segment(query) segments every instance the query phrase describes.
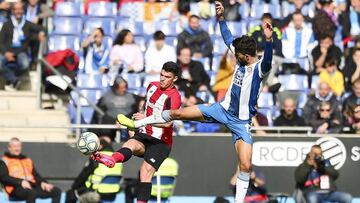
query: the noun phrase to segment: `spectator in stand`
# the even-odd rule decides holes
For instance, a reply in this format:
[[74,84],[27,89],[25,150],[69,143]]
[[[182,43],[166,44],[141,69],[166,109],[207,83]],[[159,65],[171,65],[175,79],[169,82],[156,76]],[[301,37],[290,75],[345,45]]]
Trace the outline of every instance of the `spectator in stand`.
[[10,8],[11,4],[10,6],[10,2],[3,0],[1,1],[0,2],[0,20],[3,22],[5,22],[10,14],[11,9]]
[[245,1],[243,0],[229,0],[227,1],[223,1],[224,9],[225,7],[224,14],[224,18],[228,21],[241,21],[241,15],[239,11],[241,6]]
[[329,34],[325,34],[320,37],[320,41],[318,46],[317,46],[312,50],[311,54],[313,58],[313,62],[315,70],[313,70],[313,74],[318,74],[325,69],[324,65],[326,60],[330,58],[334,59],[337,63],[337,66],[339,66],[341,61],[342,56],[342,52],[340,48],[333,44],[333,39]]
[[[113,168],[108,168],[104,165],[98,163],[90,158],[85,167],[81,171],[77,177],[72,184],[71,189],[66,192],[66,203],[76,203],[78,199],[82,202],[81,200],[92,198],[98,200],[94,202],[98,202],[104,200],[113,201],[116,195],[120,190],[120,186],[118,182],[110,183],[100,183],[108,176],[121,176],[123,165],[117,162]],[[111,145],[111,140],[107,137],[100,137],[100,153],[110,154],[115,151]]]
[[189,47],[191,51],[194,58],[197,58],[212,57],[213,44],[208,33],[200,27],[200,19],[197,15],[192,15],[189,19],[189,24],[185,29],[185,30],[178,35],[177,40],[178,38],[177,51],[178,51],[185,47]]
[[178,52],[178,59],[177,64],[179,65],[180,69],[180,75],[181,77],[176,81],[176,85],[178,86],[180,91],[185,91],[189,88],[192,92],[193,93],[195,93],[200,90],[209,90],[210,88],[210,79],[205,70],[202,63],[191,59],[192,54],[191,53],[191,49],[188,47],[182,47]]
[[43,20],[53,15],[53,11],[45,4],[43,4],[37,0],[28,0],[26,5],[25,8],[25,12],[26,20],[31,22],[35,24],[42,25]]
[[288,27],[284,30],[283,34],[282,43],[282,47],[283,53],[285,58],[289,59],[298,58],[304,58],[308,56],[308,46],[314,42],[314,37],[312,29],[307,26],[306,25],[304,21],[304,17],[301,12],[302,11],[295,11],[292,16],[292,20]]
[[360,105],[360,78],[356,80],[355,80],[353,84],[352,85],[352,89],[353,91],[351,95],[347,98],[345,100],[343,104],[343,108],[342,108],[344,113],[345,119],[346,120],[348,120],[350,115],[345,113],[353,111],[354,107]]
[[88,73],[105,73],[108,71],[109,65],[109,59],[110,49],[104,41],[104,32],[102,28],[97,28],[83,41],[82,46],[84,50],[85,62],[85,72]]
[[350,0],[350,4],[351,4],[346,12],[342,13],[339,18],[340,23],[342,26],[342,37],[345,38],[353,38],[360,35],[360,23],[359,19],[360,15],[360,1],[358,0]]
[[[27,53],[29,47],[29,43],[33,40],[37,40],[42,41],[45,39],[45,33],[42,27],[25,20],[23,5],[21,1],[13,4],[11,11],[13,12],[9,20],[2,27],[0,33],[0,74],[7,80],[7,84],[12,88],[18,88],[20,83],[19,76],[28,70],[29,66],[29,59]],[[16,64],[14,65],[9,65],[10,64]]]
[[337,63],[333,58],[329,58],[326,62],[325,60],[325,70],[323,70],[320,74],[319,79],[319,83],[324,82],[328,83],[334,94],[334,95],[339,97],[340,96],[344,93],[345,86],[344,85],[344,79],[343,75],[338,69]]
[[296,168],[295,174],[295,178],[297,186],[303,193],[307,203],[330,202],[351,203],[352,197],[350,194],[343,192],[337,191],[334,181],[338,178],[339,172],[332,166],[330,161],[324,158],[322,148],[318,145],[313,145],[310,152],[307,154],[306,158],[302,164]]
[[164,63],[170,61],[176,62],[176,53],[175,48],[171,46],[166,44],[165,41],[166,36],[165,35],[162,31],[156,31],[153,36],[153,43],[150,43],[149,47],[145,53],[145,69],[147,74],[155,77],[158,78]]
[[212,16],[214,16],[215,9],[214,4],[213,4],[208,0],[201,0],[198,2],[199,12],[198,14],[201,19],[209,20]]
[[352,60],[348,60],[348,61],[343,70],[343,72],[345,80],[345,88],[346,90],[350,90],[351,84],[360,77],[360,48],[355,48],[352,55]]
[[[122,78],[121,76],[117,76],[114,81],[112,88],[105,93],[99,100],[97,106],[104,111],[105,115],[102,117],[95,112],[92,119],[92,123],[97,124],[116,124],[116,117],[118,114],[122,114],[130,116],[134,113],[137,108],[137,104],[135,96],[127,91],[128,87],[127,81]],[[110,137],[114,140],[115,136],[115,132],[111,130],[111,133],[105,133],[110,135]],[[98,133],[101,134],[103,133]]]
[[[271,24],[273,24],[273,19],[271,14],[269,13],[264,13],[261,18],[261,24],[254,27],[250,29],[248,35],[253,37],[256,40],[257,44],[257,48],[263,49],[264,51],[266,39],[265,41],[265,36],[263,33],[262,25],[267,22]],[[278,28],[273,25],[273,34],[272,38],[273,40],[273,44],[274,54],[278,56],[283,56],[282,51],[282,44],[281,40],[282,38],[282,34],[279,28]]]
[[110,52],[110,71],[115,73],[130,72],[141,72],[144,68],[144,62],[143,55],[140,48],[134,41],[134,37],[130,30],[124,29],[119,32],[114,41],[113,46]]
[[345,116],[344,122],[344,126],[348,128],[345,132],[355,134],[360,134],[360,105],[355,105],[357,106],[354,106],[350,109],[348,109],[348,112],[344,112]]
[[298,114],[296,110],[296,105],[295,101],[291,98],[288,98],[284,100],[280,116],[277,117],[274,121],[274,126],[305,126],[305,119],[298,115]]
[[[161,1],[163,2],[158,2],[155,0],[147,0],[143,5],[144,23],[150,23],[149,25],[159,19],[163,18],[167,18],[170,13],[171,8],[172,9],[171,5],[173,4],[167,2]],[[168,13],[167,11],[168,9]]]
[[315,39],[317,40],[321,40],[321,36],[325,35],[324,34],[328,35],[332,38],[334,38],[337,29],[338,21],[335,11],[335,5],[332,0],[319,0],[320,8],[320,9],[316,14],[313,20],[313,30],[315,35]]
[[316,91],[314,95],[310,96],[305,105],[303,111],[303,116],[308,125],[311,125],[311,120],[316,116],[313,112],[317,112],[320,107],[320,103],[323,102],[329,102],[332,108],[332,113],[337,120],[341,120],[341,114],[340,103],[336,98],[336,96],[332,93],[331,89],[327,83],[323,82],[319,84],[318,88]]
[[220,63],[218,72],[217,72],[215,84],[213,85],[212,89],[217,95],[217,101],[220,102],[224,97],[232,81],[232,77],[234,72],[234,68],[237,62],[235,55],[227,50],[226,51],[222,57]]
[[283,3],[283,6],[289,5],[289,7],[292,3],[295,7],[295,12],[291,13],[290,13],[282,20],[281,21],[281,28],[285,27],[292,21],[294,13],[299,12],[303,14],[304,20],[306,23],[310,23],[314,14],[311,12],[314,12],[310,10],[313,8],[309,8],[309,5],[307,0],[289,0],[289,3],[291,4],[287,4]]
[[26,203],[35,203],[36,198],[51,198],[53,203],[59,203],[61,196],[61,190],[53,185],[49,183],[42,177],[40,175],[35,168],[33,161],[28,157],[22,154],[22,145],[21,141],[17,138],[11,138],[8,144],[8,151],[5,153],[0,162],[0,182],[4,185],[6,193],[12,198],[14,198],[19,201],[26,201]]
[[326,101],[322,101],[319,107],[315,117],[313,117],[310,121],[310,123],[313,128],[313,132],[321,134],[336,133],[340,133],[342,129],[341,122],[339,118],[338,119],[334,113],[336,109],[336,107],[331,106],[331,103]]

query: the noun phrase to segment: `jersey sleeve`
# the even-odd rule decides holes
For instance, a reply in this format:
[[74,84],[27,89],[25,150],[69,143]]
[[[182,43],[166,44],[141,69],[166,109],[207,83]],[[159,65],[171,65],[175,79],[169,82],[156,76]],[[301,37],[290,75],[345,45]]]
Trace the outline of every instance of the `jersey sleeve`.
[[171,110],[169,109],[174,110],[179,109],[181,105],[181,98],[180,94],[173,94],[166,100],[165,109],[163,110]]
[[235,51],[232,45],[232,43],[234,39],[234,38],[225,21],[224,19],[223,21],[219,21],[221,34],[224,41],[228,48],[234,53],[235,53]]
[[271,69],[272,65],[272,62],[273,48],[271,40],[270,42],[265,42],[265,46],[264,55],[261,61],[261,66],[260,70],[261,74],[260,76],[262,77],[268,73]]

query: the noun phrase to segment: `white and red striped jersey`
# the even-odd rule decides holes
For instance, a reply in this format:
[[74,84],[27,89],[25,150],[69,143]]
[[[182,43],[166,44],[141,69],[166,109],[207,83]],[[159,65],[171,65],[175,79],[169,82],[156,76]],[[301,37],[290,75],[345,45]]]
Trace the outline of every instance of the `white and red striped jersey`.
[[[175,87],[165,90],[161,90],[160,86],[160,82],[151,82],[147,89],[145,105],[145,111],[147,117],[153,115],[153,114],[157,115],[161,115],[162,111],[166,110],[175,109],[179,109],[181,105],[181,97],[178,91]],[[172,142],[173,126],[166,128],[161,128],[155,127],[151,125],[147,125],[140,130],[148,135],[163,141],[171,147]]]

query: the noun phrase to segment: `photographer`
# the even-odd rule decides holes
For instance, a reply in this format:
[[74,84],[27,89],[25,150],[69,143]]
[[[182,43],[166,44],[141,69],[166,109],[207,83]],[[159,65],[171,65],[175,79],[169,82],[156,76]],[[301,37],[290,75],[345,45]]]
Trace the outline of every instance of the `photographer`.
[[295,175],[296,182],[298,188],[302,190],[305,198],[308,203],[316,203],[325,201],[330,202],[350,203],[352,199],[351,195],[347,193],[343,192],[337,191],[334,181],[338,178],[339,174],[337,170],[334,169],[329,160],[325,159],[322,154],[322,148],[318,145],[312,145],[311,150],[302,164],[296,168]]

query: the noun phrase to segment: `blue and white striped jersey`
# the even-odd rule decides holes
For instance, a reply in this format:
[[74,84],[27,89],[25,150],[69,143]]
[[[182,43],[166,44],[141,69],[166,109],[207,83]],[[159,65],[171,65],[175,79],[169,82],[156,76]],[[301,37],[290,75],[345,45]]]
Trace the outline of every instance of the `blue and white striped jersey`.
[[[241,66],[239,63],[236,65],[233,77],[232,82],[224,98],[220,103],[222,107],[226,110],[232,115],[240,119],[245,121],[250,120],[256,114],[256,110],[257,100],[262,88],[264,76],[269,72],[271,68],[272,56],[272,42],[266,42],[266,44],[264,52],[264,56],[257,62],[248,66]],[[231,33],[227,26],[225,21],[220,21],[220,28],[223,39],[226,44],[230,49],[235,54],[234,47],[231,45],[234,38]]]

